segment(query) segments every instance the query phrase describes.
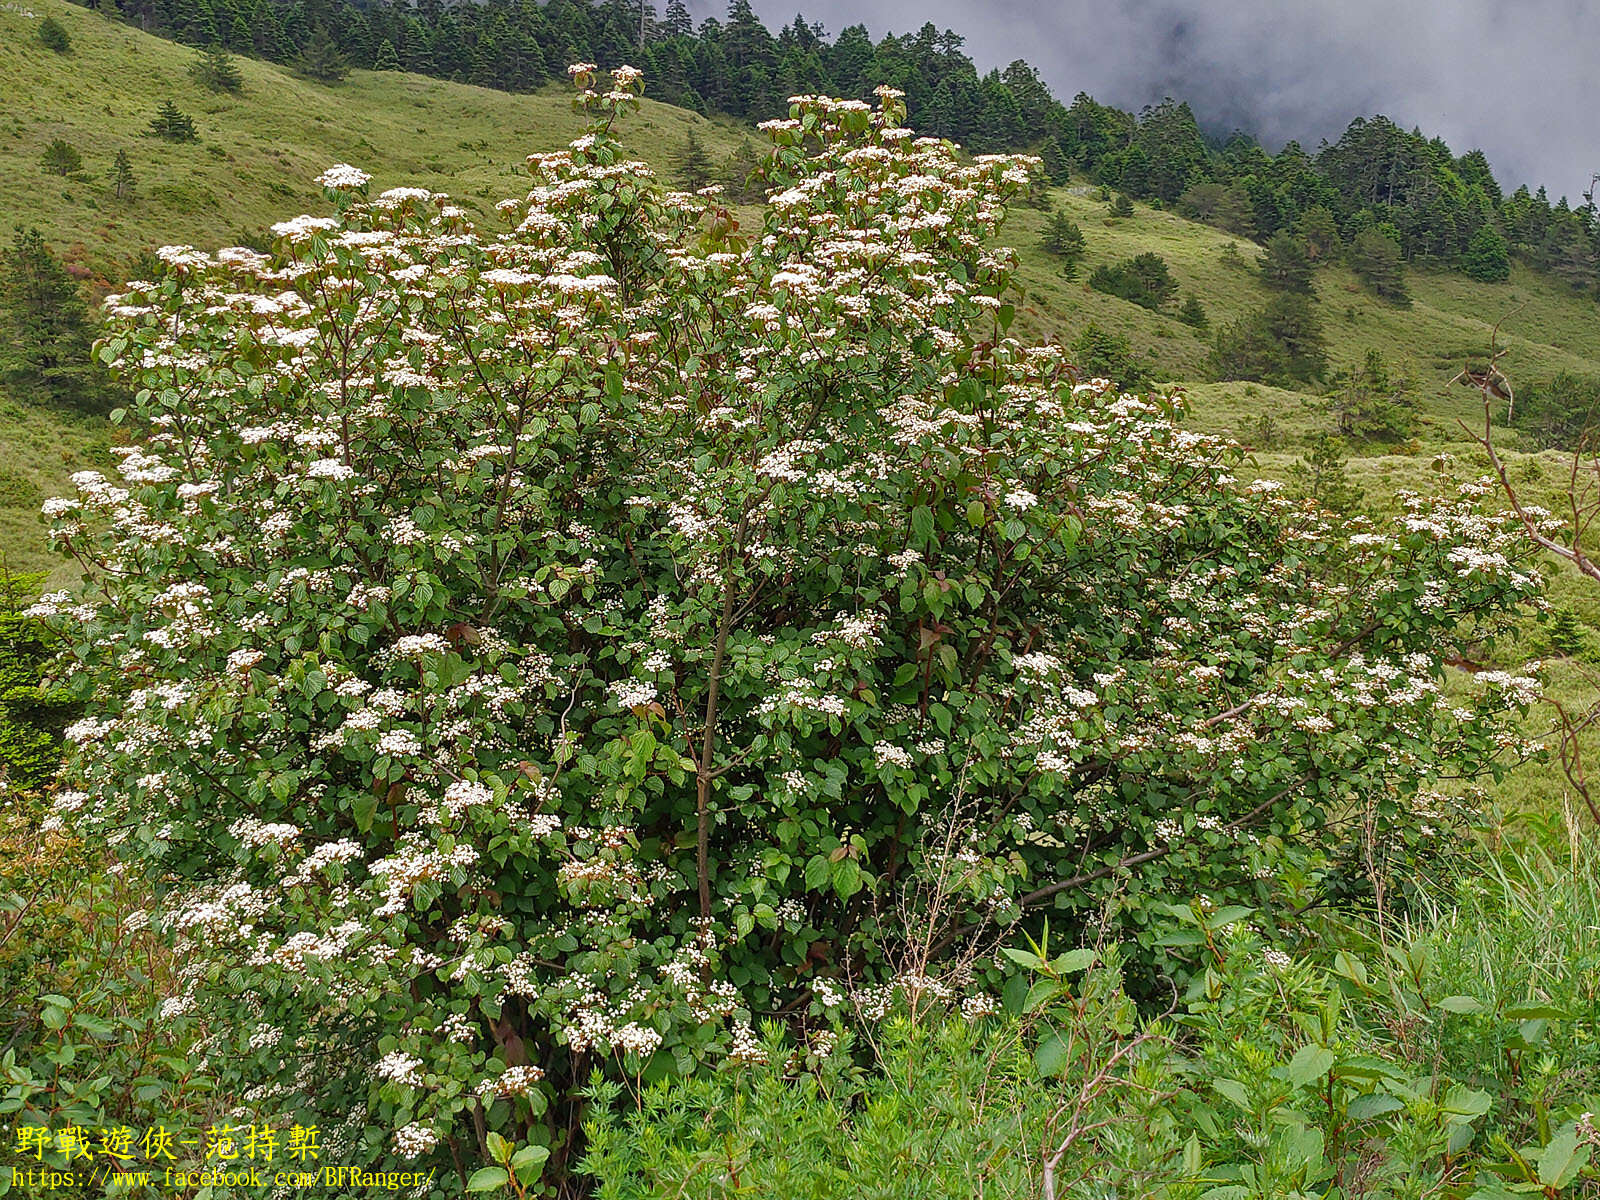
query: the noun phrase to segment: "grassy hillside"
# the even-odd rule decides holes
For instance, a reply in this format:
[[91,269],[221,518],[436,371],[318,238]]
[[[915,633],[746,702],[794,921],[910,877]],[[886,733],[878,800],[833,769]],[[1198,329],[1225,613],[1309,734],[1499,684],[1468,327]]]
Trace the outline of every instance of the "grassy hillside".
[[[17,222],[36,223],[92,289],[113,287],[134,271],[138,254],[165,243],[228,244],[323,202],[312,178],[331,162],[348,161],[372,172],[377,189],[405,183],[446,191],[480,213],[518,188],[525,154],[565,143],[582,125],[563,86],[523,97],[399,73],[357,72],[338,86],[309,82],[270,64],[240,59],[245,91],[239,96],[207,92],[187,74],[199,54],[56,0],[39,0],[31,15],[0,9],[0,75],[9,85],[8,106],[0,116],[0,207]],[[1069,186],[1050,195],[1085,231],[1089,252],[1075,282],[1038,248],[1045,212],[1019,204],[1004,235],[1023,257],[1021,331],[1070,341],[1089,320],[1126,336],[1158,376],[1189,383],[1198,427],[1237,434],[1254,418],[1270,414],[1278,434],[1258,459],[1261,471],[1281,474],[1331,422],[1317,396],[1248,384],[1203,384],[1211,334],[1087,288],[1092,268],[1153,249],[1167,260],[1185,295],[1199,298],[1214,329],[1255,309],[1269,297],[1254,269],[1256,248],[1218,230],[1140,205],[1120,220],[1087,188]],[[1539,378],[1563,369],[1600,373],[1600,310],[1554,281],[1518,267],[1505,284],[1479,284],[1454,273],[1411,271],[1412,307],[1403,310],[1374,299],[1342,265],[1317,271],[1318,304],[1335,368],[1357,364],[1374,348],[1411,384],[1424,409],[1417,455],[1357,458],[1351,471],[1373,496],[1428,483],[1428,458],[1439,447],[1470,454],[1456,421],[1482,419],[1476,393],[1442,386],[1467,357],[1481,354],[1496,321],[1513,350],[1504,363],[1514,379]],[[37,501],[105,451],[104,423],[41,411],[21,397],[0,397],[0,543],[13,567],[70,573],[48,559],[39,536]],[[690,128],[696,128],[715,163],[727,158],[745,131],[649,101],[627,129],[628,145],[667,177]],[[194,119],[201,138],[181,145],[143,136],[151,115],[169,98]],[[44,173],[39,160],[52,138],[66,139],[83,157],[83,170],[69,179]],[[108,173],[118,149],[129,153],[139,182],[132,198],[116,199]],[[72,38],[71,54],[56,54],[37,41],[37,22],[50,14]]]
[[[565,88],[523,97],[401,73],[357,72],[335,87],[312,83],[271,65],[241,58],[242,95],[211,94],[188,77],[197,52],[107,20],[74,5],[44,0],[31,5],[34,16],[0,7],[0,76],[8,92],[0,113],[0,210],[10,219],[0,235],[9,239],[12,224],[36,225],[92,291],[110,289],[134,273],[138,254],[164,244],[231,245],[279,220],[325,205],[314,177],[333,162],[350,161],[373,174],[375,190],[405,184],[448,192],[468,208],[489,214],[493,203],[518,190],[526,154],[566,143],[584,125]],[[63,489],[69,474],[103,459],[110,431],[103,420],[39,409],[24,397],[0,395],[0,552],[13,570],[48,570],[57,581],[73,574],[45,550],[38,514],[40,500]],[[677,108],[648,102],[629,125],[630,146],[664,174],[693,126],[715,161],[722,162],[745,134]],[[167,98],[195,120],[200,140],[176,144],[143,135],[152,116]],[[82,171],[68,178],[47,174],[40,165],[45,147],[56,137],[68,141],[83,158]],[[118,149],[128,151],[138,181],[131,199],[116,199],[109,174]],[[37,25],[48,14],[68,30],[73,49],[61,56],[38,42]]]

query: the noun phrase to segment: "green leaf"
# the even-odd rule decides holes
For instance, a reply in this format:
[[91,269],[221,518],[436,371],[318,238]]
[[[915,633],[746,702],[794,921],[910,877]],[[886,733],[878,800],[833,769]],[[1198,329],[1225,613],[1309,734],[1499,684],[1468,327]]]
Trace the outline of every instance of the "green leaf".
[[1057,1032],[1045,1038],[1036,1049],[1035,1056],[1036,1067],[1041,1077],[1050,1078],[1059,1074],[1066,1065],[1068,1057],[1068,1046],[1064,1037]]
[[491,1131],[486,1136],[486,1144],[491,1158],[500,1163],[504,1163],[510,1155],[510,1147],[504,1137],[497,1133]]
[[1352,1120],[1361,1121],[1369,1120],[1406,1108],[1405,1103],[1398,1098],[1384,1093],[1374,1093],[1357,1097],[1350,1102],[1347,1108],[1347,1113]]
[[359,794],[352,804],[352,814],[360,831],[364,833],[369,831],[372,825],[379,802],[378,796],[374,792],[367,791]]
[[1252,1106],[1248,1091],[1242,1083],[1229,1078],[1218,1078],[1211,1081],[1213,1089],[1241,1110],[1245,1112],[1251,1112]]
[[1548,1187],[1565,1187],[1575,1179],[1578,1173],[1589,1161],[1592,1148],[1586,1143],[1580,1144],[1574,1125],[1568,1124],[1561,1128],[1539,1155],[1537,1166],[1539,1182]]
[[528,1145],[517,1151],[510,1162],[518,1180],[525,1186],[530,1185],[538,1179],[542,1166],[548,1158],[550,1151],[546,1146]]
[[1059,974],[1070,974],[1088,970],[1093,965],[1096,956],[1093,948],[1078,948],[1059,955],[1050,961],[1051,970]]
[[1298,1050],[1287,1065],[1275,1072],[1295,1087],[1304,1086],[1327,1075],[1335,1061],[1335,1055],[1326,1047],[1310,1042]]
[[805,882],[808,890],[820,890],[829,884],[830,866],[827,855],[817,854],[808,861],[805,871]]
[[489,1191],[500,1187],[507,1183],[510,1177],[505,1168],[498,1166],[490,1166],[479,1169],[469,1178],[466,1189],[470,1192]]
[[1486,1091],[1476,1091],[1468,1089],[1461,1085],[1455,1085],[1449,1089],[1442,1101],[1440,1107],[1443,1112],[1458,1119],[1471,1120],[1488,1112],[1492,1106],[1492,1099]]
[[1506,1019],[1516,1021],[1545,1020],[1573,1020],[1572,1014],[1562,1009],[1546,1004],[1526,1004],[1507,1007],[1503,1014]]
[[1486,1011],[1486,1006],[1480,1001],[1473,997],[1464,995],[1451,995],[1439,1001],[1437,1007],[1447,1012],[1460,1014],[1473,1013],[1480,1013]]

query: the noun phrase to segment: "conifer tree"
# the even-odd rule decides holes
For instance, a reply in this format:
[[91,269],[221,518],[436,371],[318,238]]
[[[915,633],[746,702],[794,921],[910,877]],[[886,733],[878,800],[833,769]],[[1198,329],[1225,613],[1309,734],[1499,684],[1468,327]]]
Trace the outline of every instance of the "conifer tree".
[[1410,298],[1405,279],[1401,248],[1394,238],[1378,228],[1367,228],[1357,235],[1350,246],[1350,265],[1362,282],[1381,298],[1392,301],[1403,307],[1410,305]]
[[1311,260],[1302,241],[1291,234],[1279,232],[1270,241],[1258,261],[1263,281],[1268,287],[1285,292],[1308,295],[1314,294],[1312,279],[1313,269]]
[[399,71],[403,69],[398,53],[392,40],[386,38],[381,45],[374,61],[374,69],[378,71]]
[[1070,161],[1063,150],[1059,139],[1053,138],[1045,143],[1040,153],[1045,172],[1051,183],[1058,186],[1067,183],[1071,177]]
[[1112,202],[1110,212],[1113,217],[1124,218],[1133,216],[1134,211],[1131,199],[1126,193],[1118,192]]
[[1313,262],[1326,260],[1336,255],[1343,245],[1338,226],[1331,211],[1323,205],[1314,205],[1303,213],[1297,225],[1297,230],[1307,255]]
[[761,165],[761,159],[751,141],[747,138],[742,140],[725,165],[723,173],[723,182],[731,198],[744,203],[754,203],[762,198],[761,180],[755,176]]
[[55,138],[47,147],[42,157],[43,167],[49,173],[66,177],[81,168],[81,157],[74,147],[61,138]]
[[1063,273],[1068,279],[1075,278],[1080,263],[1086,251],[1086,243],[1081,228],[1057,208],[1046,221],[1041,244],[1047,252],[1061,260]]
[[88,395],[91,376],[90,352],[93,335],[87,306],[73,278],[51,252],[37,228],[18,229],[10,248],[0,256],[0,374],[21,399],[41,398],[54,402],[81,400]]
[[1491,222],[1485,221],[1474,234],[1469,243],[1462,261],[1463,270],[1472,278],[1487,282],[1501,282],[1508,278],[1510,269],[1509,247],[1505,239]]
[[713,170],[711,161],[693,128],[688,131],[684,146],[677,157],[676,166],[678,174],[687,190],[697,191],[712,182]]
[[324,83],[338,83],[348,76],[348,64],[326,29],[318,26],[293,62],[295,70],[307,78]]
[[1302,496],[1315,500],[1324,507],[1336,513],[1347,514],[1353,511],[1362,501],[1362,490],[1350,481],[1336,438],[1326,433],[1320,433],[1314,439],[1309,453],[1289,469],[1291,487]]
[[113,190],[118,199],[127,199],[131,197],[136,182],[136,178],[132,169],[130,157],[125,149],[119,149],[115,158],[112,171]]
[[189,73],[201,86],[218,93],[239,93],[243,87],[243,78],[236,62],[226,49],[219,44],[212,44],[204,53],[201,58],[190,66]]
[[169,99],[163,103],[156,116],[151,120],[148,131],[148,135],[162,138],[166,140],[178,142],[197,140],[198,135],[192,119],[178,109],[173,101]]
[[38,28],[38,40],[47,48],[61,54],[71,53],[71,40],[64,27],[52,17],[46,16]]
[[1129,340],[1090,321],[1069,348],[1072,361],[1080,379],[1107,378],[1130,390],[1139,388],[1147,382],[1147,369],[1133,354]]

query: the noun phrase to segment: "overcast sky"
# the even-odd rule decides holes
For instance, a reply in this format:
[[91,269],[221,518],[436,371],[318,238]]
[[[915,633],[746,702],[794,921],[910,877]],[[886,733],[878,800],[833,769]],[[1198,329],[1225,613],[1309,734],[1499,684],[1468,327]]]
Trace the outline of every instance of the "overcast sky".
[[[1149,0],[751,0],[770,28],[789,22],[798,10],[833,37],[844,24],[865,23],[874,35],[912,32],[928,21],[962,35],[980,70],[1026,58],[1064,102],[1082,89],[1101,101],[1136,110],[1167,95],[1189,100],[1206,127],[1249,129],[1273,150],[1292,137],[1313,151],[1321,138],[1335,139],[1351,118],[1380,112],[1445,139],[1457,153],[1482,147],[1508,192],[1521,182],[1547,185],[1553,200],[1565,192],[1576,205],[1600,163],[1600,0]],[[725,2],[698,0],[696,16],[723,15]]]

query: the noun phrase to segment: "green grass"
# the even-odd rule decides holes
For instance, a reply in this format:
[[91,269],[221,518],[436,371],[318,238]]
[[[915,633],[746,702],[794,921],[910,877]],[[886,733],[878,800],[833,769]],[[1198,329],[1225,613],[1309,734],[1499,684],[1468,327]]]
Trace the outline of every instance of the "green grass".
[[[462,205],[493,218],[492,204],[526,187],[525,155],[563,144],[581,131],[585,119],[571,108],[570,90],[557,84],[537,95],[514,95],[402,73],[357,71],[337,86],[314,83],[270,64],[241,58],[242,95],[218,95],[205,90],[186,74],[199,53],[56,0],[43,0],[32,19],[0,10],[0,75],[8,90],[0,128],[0,211],[41,228],[60,252],[68,252],[101,283],[114,287],[138,252],[163,244],[188,243],[207,248],[235,243],[239,234],[325,205],[314,178],[332,162],[350,162],[373,174],[375,190],[406,184],[450,193]],[[730,154],[741,133],[680,109],[647,101],[627,130],[634,151],[662,172],[694,126],[716,162]],[[149,120],[167,98],[194,119],[199,141],[175,144],[144,136]],[[39,163],[44,147],[57,136],[72,144],[83,157],[83,170],[73,179],[45,174]],[[115,198],[109,174],[118,149],[128,151],[138,182],[130,202]],[[39,43],[35,29],[44,16],[55,16],[72,38],[72,53],[59,56]]]

